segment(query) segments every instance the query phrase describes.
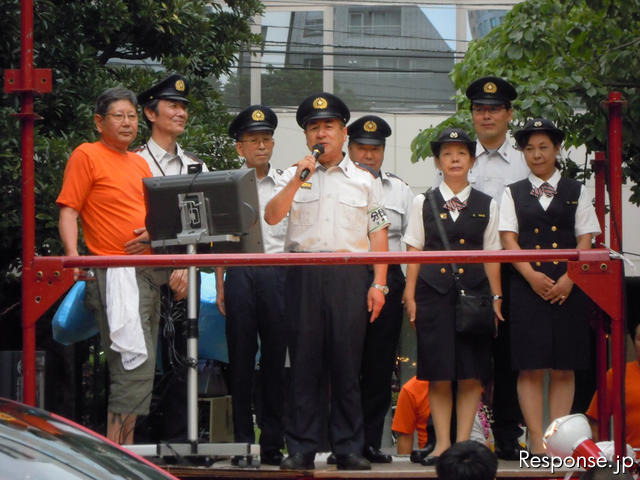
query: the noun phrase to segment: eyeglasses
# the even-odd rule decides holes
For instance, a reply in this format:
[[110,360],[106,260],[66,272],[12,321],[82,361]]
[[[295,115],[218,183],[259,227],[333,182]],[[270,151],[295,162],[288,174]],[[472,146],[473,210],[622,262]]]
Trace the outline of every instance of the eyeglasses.
[[507,110],[505,105],[477,105],[473,104],[470,110],[474,113],[483,113],[487,112],[491,114],[496,114],[503,110]]
[[259,139],[253,138],[249,140],[242,140],[238,142],[243,143],[244,143],[248,144],[252,146],[257,146],[261,144],[267,146],[273,143],[275,139],[271,138],[261,138]]
[[102,116],[110,116],[118,123],[123,123],[125,119],[125,117],[128,121],[132,122],[136,122],[138,121],[138,117],[137,113],[130,113],[126,114],[120,113],[107,113]]

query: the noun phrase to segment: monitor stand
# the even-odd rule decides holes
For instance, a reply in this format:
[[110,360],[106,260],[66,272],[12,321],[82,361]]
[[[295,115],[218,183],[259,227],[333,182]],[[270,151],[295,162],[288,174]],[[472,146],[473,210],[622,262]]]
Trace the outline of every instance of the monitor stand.
[[[198,267],[188,266],[187,313],[187,443],[136,444],[124,446],[132,452],[145,457],[179,457],[211,464],[217,457],[236,456],[244,457],[237,465],[241,467],[260,467],[260,446],[256,444],[242,443],[198,443],[198,374],[197,370],[198,358],[198,307],[199,297],[197,277]],[[178,194],[181,215],[182,229],[175,239],[151,241],[151,246],[155,248],[167,246],[186,245],[186,254],[196,254],[196,244],[208,244],[221,241],[240,241],[240,237],[232,235],[209,236],[207,209],[208,205],[202,193],[196,192],[187,194]]]

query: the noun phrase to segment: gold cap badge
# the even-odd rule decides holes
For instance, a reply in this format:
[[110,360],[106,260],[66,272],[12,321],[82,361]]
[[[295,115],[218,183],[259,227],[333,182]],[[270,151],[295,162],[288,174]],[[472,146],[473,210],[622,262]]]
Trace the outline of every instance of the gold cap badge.
[[450,133],[449,137],[452,138],[458,138],[458,132],[454,131]]
[[254,111],[253,112],[251,116],[254,121],[262,121],[266,118],[265,117],[264,113],[260,110],[259,109]]
[[535,122],[534,123],[534,127],[540,127],[542,126],[542,122],[541,121],[537,121]]
[[323,109],[327,108],[328,105],[326,99],[323,98],[323,97],[319,97],[315,99],[313,103],[313,107],[316,109]]
[[372,133],[373,132],[377,131],[377,124],[373,121],[367,121],[364,125],[363,127],[364,131]]
[[492,94],[497,92],[497,87],[495,83],[492,82],[488,82],[484,84],[483,88],[483,92]]
[[177,80],[175,84],[175,89],[180,92],[185,91],[185,84],[183,80]]

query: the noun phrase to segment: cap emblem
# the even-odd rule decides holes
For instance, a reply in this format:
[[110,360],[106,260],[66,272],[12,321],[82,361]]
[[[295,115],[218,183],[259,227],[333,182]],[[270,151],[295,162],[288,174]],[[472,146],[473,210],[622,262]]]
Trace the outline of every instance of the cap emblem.
[[183,80],[177,80],[175,83],[175,89],[180,92],[186,91],[185,90],[185,84]]
[[449,134],[449,138],[458,138],[458,132],[454,131]]
[[265,114],[260,110],[256,110],[252,112],[251,118],[255,121],[263,121],[265,118]]
[[540,127],[542,126],[542,122],[540,121],[535,121],[534,123],[534,127]]
[[373,121],[367,121],[364,125],[363,127],[364,131],[371,133],[377,131],[377,124]]
[[316,109],[323,109],[327,108],[328,104],[325,98],[321,97],[319,97],[315,99],[313,103],[313,107]]
[[492,94],[497,92],[497,87],[495,83],[492,82],[488,82],[484,84],[483,89],[484,93],[487,93]]

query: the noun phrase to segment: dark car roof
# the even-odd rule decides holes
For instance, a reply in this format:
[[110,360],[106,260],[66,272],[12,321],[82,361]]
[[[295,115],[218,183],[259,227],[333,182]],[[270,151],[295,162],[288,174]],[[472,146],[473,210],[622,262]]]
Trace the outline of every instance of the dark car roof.
[[0,477],[4,479],[21,478],[36,478],[40,480],[57,479],[88,479],[177,480],[173,476],[89,430],[57,415],[12,401],[0,398]]

